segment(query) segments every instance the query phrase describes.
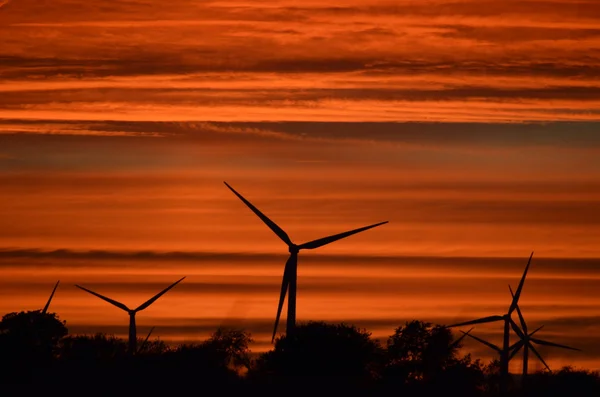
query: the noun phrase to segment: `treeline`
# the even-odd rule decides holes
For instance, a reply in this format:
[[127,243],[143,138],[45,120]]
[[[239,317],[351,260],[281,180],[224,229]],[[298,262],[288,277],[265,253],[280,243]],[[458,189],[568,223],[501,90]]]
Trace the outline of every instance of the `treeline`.
[[[251,335],[243,330],[219,329],[205,342],[170,346],[159,340],[139,340],[137,353],[129,354],[127,341],[110,335],[69,335],[65,324],[56,314],[31,311],[6,314],[0,323],[0,396],[16,396],[50,394],[56,396],[157,396],[209,395],[313,396],[318,395],[408,396],[455,395],[465,397],[485,397],[499,395],[499,366],[497,361],[485,364],[467,354],[461,354],[461,340],[456,340],[448,328],[415,320],[398,327],[390,337],[382,343],[372,338],[369,332],[351,325],[316,322],[300,323],[292,335],[277,338],[272,349],[255,357],[250,352]],[[531,374],[525,379],[511,378],[510,396],[600,396],[600,377],[598,373],[566,367],[553,373],[541,372]]]

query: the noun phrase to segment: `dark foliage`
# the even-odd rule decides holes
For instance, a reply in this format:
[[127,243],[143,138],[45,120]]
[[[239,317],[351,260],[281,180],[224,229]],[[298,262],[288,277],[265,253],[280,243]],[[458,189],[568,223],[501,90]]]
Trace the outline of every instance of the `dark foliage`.
[[[7,313],[0,323],[0,349],[2,396],[38,396],[42,394],[58,394],[62,396],[151,396],[208,395],[317,396],[325,395],[366,396],[408,396],[449,395],[490,397],[498,395],[498,364],[493,362],[487,366],[460,354],[460,344],[455,341],[450,329],[415,320],[397,328],[384,347],[372,339],[370,333],[351,325],[310,322],[298,325],[294,333],[277,339],[273,348],[252,362],[249,347],[252,337],[243,330],[219,329],[205,342],[170,346],[157,339],[147,341],[139,340],[139,350],[135,355],[128,354],[126,341],[110,335],[67,335],[65,324],[55,314],[35,312]],[[533,373],[522,386],[518,380],[512,386],[510,395],[515,397],[600,396],[600,376],[596,373],[566,367],[556,373]]]
[[277,338],[273,350],[263,354],[257,359],[249,377],[257,388],[275,393],[283,387],[291,389],[300,394],[311,393],[327,390],[342,392],[364,390],[376,380],[378,373],[378,367],[384,354],[378,342],[371,339],[369,332],[344,324],[329,324],[322,322],[309,322],[297,325],[295,332],[291,335]]
[[593,372],[585,370],[576,370],[571,367],[565,367],[560,370],[553,373],[543,372],[539,372],[529,376],[526,383],[522,389],[514,394],[519,396],[544,397],[572,396],[579,397],[600,396],[600,376],[598,372]]
[[483,374],[483,367],[479,361],[472,361],[470,356],[458,358],[458,351],[461,345],[454,342],[451,331],[446,328],[415,320],[397,328],[394,334],[387,340],[387,348],[386,363],[382,373],[384,383],[389,391],[402,390],[408,393],[441,393],[448,390],[453,390],[462,396],[477,396],[483,393],[485,380]]
[[52,362],[58,352],[58,343],[68,332],[65,321],[61,321],[55,313],[42,313],[38,311],[17,312],[9,313],[3,316],[0,322],[0,359],[4,368],[11,369],[15,372],[21,372],[25,368],[47,365]]

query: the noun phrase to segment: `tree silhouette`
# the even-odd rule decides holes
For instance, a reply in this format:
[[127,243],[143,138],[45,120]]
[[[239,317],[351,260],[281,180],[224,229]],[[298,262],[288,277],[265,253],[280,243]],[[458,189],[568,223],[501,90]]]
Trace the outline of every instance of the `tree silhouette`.
[[124,357],[127,353],[128,347],[126,341],[109,334],[98,333],[93,335],[82,335],[68,336],[62,339],[60,343],[60,359],[64,361],[77,362],[94,362],[114,360]]
[[402,367],[406,373],[407,380],[419,380],[434,376],[438,372],[444,370],[446,366],[455,360],[459,345],[452,346],[453,338],[450,330],[441,326],[434,326],[430,323],[414,320],[396,329],[394,334],[387,341],[388,367]]
[[4,385],[3,392],[9,393],[11,385],[17,385],[15,393],[23,394],[23,390],[18,385],[29,384],[35,380],[36,374],[41,373],[52,366],[58,351],[58,342],[68,331],[63,320],[62,322],[55,313],[44,313],[38,311],[17,312],[9,313],[3,316],[0,322],[0,365],[2,369],[0,373],[0,382]]
[[450,389],[460,391],[461,395],[476,395],[482,392],[483,386],[482,366],[478,361],[472,362],[469,355],[458,359],[457,354],[461,345],[454,340],[451,331],[444,327],[425,322],[415,320],[406,323],[396,329],[394,334],[387,340],[387,359],[383,374],[384,382],[387,386],[414,392],[418,390],[422,392],[425,387],[429,393]]
[[17,312],[9,313],[3,316],[0,322],[0,344],[3,355],[3,361],[10,360],[13,364],[46,361],[50,360],[56,355],[59,340],[67,334],[68,330],[65,325],[66,321],[61,321],[56,313],[46,313],[36,310],[37,311]]
[[591,397],[600,395],[600,374],[596,371],[578,370],[566,365],[561,370],[550,373],[546,371],[536,373],[528,377],[527,387],[521,391],[520,396],[545,397],[573,396],[576,397]]
[[352,325],[340,324],[329,324],[322,322],[297,323],[294,333],[289,336],[283,336],[276,339],[274,349],[261,355],[256,361],[253,370],[248,373],[251,386],[269,395],[278,395],[282,392],[288,395],[305,395],[309,393],[326,394],[330,393],[343,394],[362,392],[367,393],[378,374],[378,366],[382,356],[382,350],[378,343],[370,338],[371,334]]
[[223,361],[223,365],[237,371],[244,373],[250,368],[251,362],[249,344],[253,342],[251,334],[243,330],[219,328],[208,340],[203,343],[204,347],[209,350],[213,350],[217,354],[221,356]]
[[163,341],[159,339],[145,341],[143,338],[138,338],[138,344],[137,342],[138,350],[138,354],[149,355],[158,355],[166,352],[170,350],[170,347]]
[[[463,397],[497,397],[499,392],[500,367],[497,359],[486,366],[466,355],[460,355],[460,343],[447,328],[415,320],[397,328],[389,338],[385,350],[367,331],[351,325],[311,322],[298,324],[293,334],[277,338],[273,348],[252,362],[249,346],[253,339],[248,332],[238,329],[219,329],[203,342],[170,346],[159,340],[149,341],[134,355],[128,354],[128,342],[113,335],[100,334],[66,336],[66,325],[54,313],[32,312],[7,313],[0,322],[0,382],[3,395],[37,395],[59,390],[62,396],[81,396],[182,395],[194,391],[218,390],[222,395],[259,394],[263,396],[352,395],[387,396],[459,395]],[[600,377],[598,373],[566,367],[555,373],[539,372],[531,375],[529,383],[520,389],[516,383],[508,388],[510,397],[600,396]]]

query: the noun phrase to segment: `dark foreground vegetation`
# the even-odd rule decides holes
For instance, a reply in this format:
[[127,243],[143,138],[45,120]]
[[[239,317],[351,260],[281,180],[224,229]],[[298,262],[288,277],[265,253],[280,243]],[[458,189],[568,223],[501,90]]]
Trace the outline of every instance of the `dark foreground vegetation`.
[[[276,338],[273,349],[252,359],[249,348],[252,336],[241,330],[218,330],[205,342],[171,347],[158,340],[139,341],[137,354],[129,355],[127,341],[108,335],[69,335],[64,322],[55,314],[34,311],[6,314],[0,323],[0,396],[50,395],[55,396],[182,396],[186,395],[209,396],[229,395],[292,396],[338,395],[377,396],[427,396],[444,395],[468,397],[498,395],[499,368],[497,362],[486,364],[460,353],[461,344],[456,341],[449,329],[418,321],[409,322],[399,327],[383,344],[371,338],[370,333],[350,325],[315,322],[299,324],[293,336]],[[552,373],[540,372],[531,374],[524,380],[513,378],[510,387],[510,396],[600,396],[600,378],[599,373],[565,368]]]

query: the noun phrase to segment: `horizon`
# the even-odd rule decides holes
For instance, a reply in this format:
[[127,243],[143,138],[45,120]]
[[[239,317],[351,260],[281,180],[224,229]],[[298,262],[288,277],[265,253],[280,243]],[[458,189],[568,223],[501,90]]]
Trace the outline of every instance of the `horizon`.
[[[62,280],[48,311],[57,313],[72,333],[107,332],[127,336],[127,314],[74,287],[75,283],[134,307],[184,275],[186,279],[137,316],[138,336],[157,326],[152,336],[174,343],[204,340],[222,323],[248,330],[256,340],[253,351],[269,348],[288,248],[223,184],[225,180],[288,233],[296,244],[379,222],[387,224],[299,255],[297,321],[350,322],[384,339],[410,319],[444,324],[504,313],[530,254],[534,255],[519,304],[531,330],[543,324],[539,338],[583,349],[582,353],[539,347],[552,370],[568,365],[600,371],[600,101],[600,5],[593,1],[430,1],[346,0],[331,8],[314,1],[279,0],[268,2],[174,0],[167,6],[148,0],[114,2],[109,9],[96,2],[0,0],[0,38],[0,86],[0,313],[41,309],[57,280]],[[473,334],[499,343],[503,327],[497,324],[476,325]],[[487,362],[495,355],[470,339],[462,349]],[[511,361],[510,372],[518,372],[520,356]],[[287,310],[283,311],[279,326],[282,334]],[[532,371],[540,363],[530,358]]]

